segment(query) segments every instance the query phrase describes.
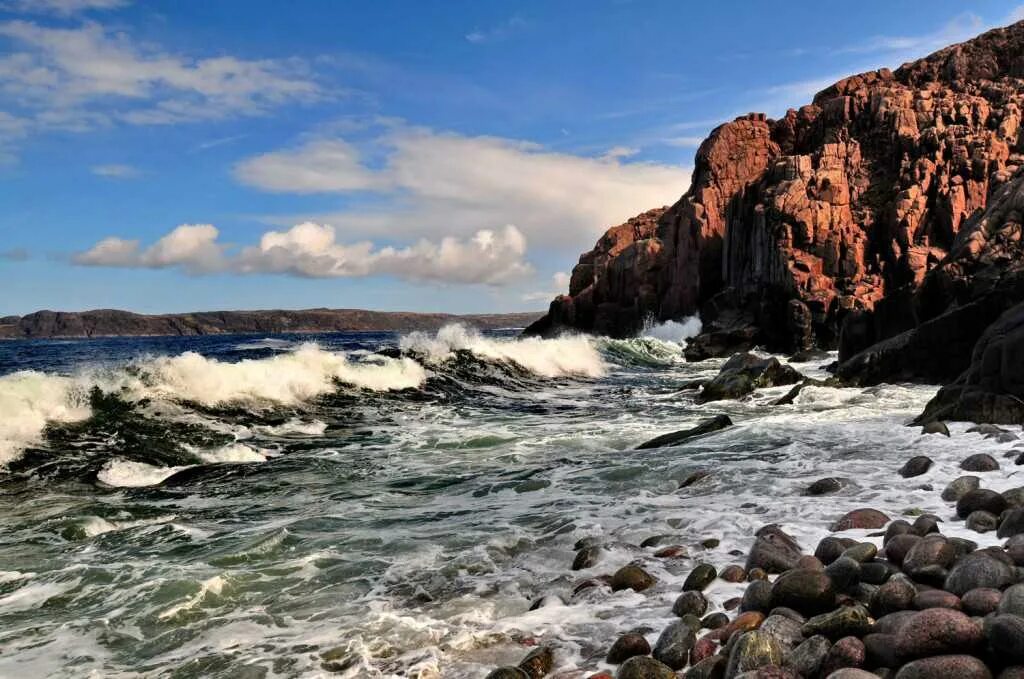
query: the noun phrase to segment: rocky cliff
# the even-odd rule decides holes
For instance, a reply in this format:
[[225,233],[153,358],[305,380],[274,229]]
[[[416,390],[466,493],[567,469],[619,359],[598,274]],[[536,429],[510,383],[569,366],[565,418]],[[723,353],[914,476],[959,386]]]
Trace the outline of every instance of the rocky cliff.
[[717,127],[698,149],[690,189],[670,208],[650,211],[610,230],[574,269],[569,294],[554,299],[546,316],[528,330],[546,335],[568,327],[618,336],[633,334],[649,319],[666,320],[700,313],[707,333],[693,345],[699,354],[719,353],[757,344],[784,351],[842,345],[843,358],[942,315],[963,294],[963,277],[946,261],[967,224],[980,220],[995,193],[1008,183],[1022,162],[1020,128],[1024,89],[1024,22],[988,33],[892,71],[885,69],[849,77],[820,92],[813,101],[775,121],[754,113]]
[[259,311],[225,311],[159,315],[143,315],[117,310],[100,310],[81,312],[41,311],[21,317],[13,316],[0,318],[0,339],[21,339],[67,337],[143,336],[173,336],[177,335],[306,333],[352,331],[390,331],[435,330],[449,323],[463,323],[482,329],[524,326],[536,320],[539,313],[463,315],[373,311],[349,309],[311,309],[296,311],[281,310]]

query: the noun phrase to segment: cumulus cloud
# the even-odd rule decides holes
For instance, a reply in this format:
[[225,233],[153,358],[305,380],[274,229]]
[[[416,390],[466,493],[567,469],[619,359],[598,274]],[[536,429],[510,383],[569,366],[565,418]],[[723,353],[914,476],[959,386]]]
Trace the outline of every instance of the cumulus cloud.
[[466,237],[480,230],[513,223],[534,247],[563,248],[568,252],[587,246],[606,228],[653,206],[672,203],[687,189],[690,172],[679,166],[626,161],[623,150],[598,158],[555,152],[533,143],[494,137],[475,137],[400,127],[375,140],[386,156],[380,167],[368,167],[348,143],[337,139],[312,140],[296,148],[263,154],[240,162],[234,170],[238,181],[271,192],[350,194],[371,189],[386,198],[371,207],[301,217],[331,223],[353,237],[436,237],[441,234]]
[[551,284],[549,289],[536,291],[522,295],[522,300],[526,302],[547,302],[557,295],[566,293],[568,291],[571,278],[570,274],[566,272],[556,272],[551,279]]
[[122,164],[106,164],[102,165],[95,165],[90,168],[91,173],[101,177],[113,179],[131,179],[137,177],[141,174],[139,170],[133,166]]
[[349,244],[338,243],[336,230],[328,225],[305,222],[284,231],[270,231],[263,234],[258,243],[230,253],[230,247],[218,242],[219,231],[211,225],[181,225],[144,250],[139,241],[111,237],[102,240],[88,250],[74,255],[73,262],[79,265],[130,268],[179,268],[190,274],[228,273],[247,274],[270,273],[312,278],[334,278],[388,275],[404,279],[450,283],[499,285],[528,276],[533,268],[523,260],[526,250],[526,239],[513,225],[495,230],[480,230],[468,238],[446,237],[436,242],[424,239],[404,247],[379,247],[368,241]]

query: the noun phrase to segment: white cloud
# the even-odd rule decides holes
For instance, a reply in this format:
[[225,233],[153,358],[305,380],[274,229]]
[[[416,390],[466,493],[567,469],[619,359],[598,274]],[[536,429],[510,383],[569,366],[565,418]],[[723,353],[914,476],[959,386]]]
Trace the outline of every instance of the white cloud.
[[9,0],[0,4],[0,9],[16,12],[40,14],[55,14],[63,16],[68,16],[82,12],[93,10],[113,10],[129,5],[132,0]]
[[552,276],[550,289],[537,291],[528,293],[522,295],[522,301],[527,302],[546,302],[558,295],[567,293],[570,285],[571,275],[566,272],[557,272]]
[[138,169],[132,166],[123,164],[105,164],[92,166],[90,170],[93,174],[101,177],[113,179],[130,179],[138,177],[141,173]]
[[[435,239],[444,234],[465,237],[479,230],[514,224],[534,247],[563,248],[570,252],[586,247],[611,224],[619,223],[646,209],[674,202],[688,188],[689,172],[681,167],[639,162],[626,162],[619,156],[596,158],[553,152],[535,144],[494,137],[469,137],[417,129],[398,129],[377,140],[387,154],[383,165],[374,169],[360,162],[349,145],[337,140],[311,141],[298,148],[265,154],[241,162],[234,172],[240,181],[268,191],[301,193],[375,190],[386,199],[381,206],[300,217],[331,223],[350,237],[425,237]],[[337,156],[335,164],[323,159]]]
[[[963,12],[950,20],[937,30],[925,34],[897,36],[893,35],[878,35],[870,37],[862,42],[841,47],[835,50],[835,54],[856,53],[879,54],[886,58],[895,52],[904,55],[908,58],[920,58],[933,51],[971,38],[989,27],[979,16],[970,12]],[[1017,7],[1006,20],[1007,23],[1018,20],[1016,17],[1023,7]]]
[[144,250],[138,241],[112,237],[104,239],[88,250],[75,255],[72,261],[78,265],[130,268],[179,268],[190,274],[227,273],[247,274],[270,273],[312,278],[334,278],[388,275],[404,279],[450,283],[499,285],[523,278],[532,272],[532,267],[523,260],[526,250],[526,239],[513,225],[495,230],[480,230],[467,239],[446,237],[436,242],[422,239],[405,247],[378,247],[368,241],[346,244],[337,242],[335,228],[306,221],[285,231],[270,231],[263,234],[258,243],[231,253],[229,246],[218,242],[219,231],[211,225],[181,225]]
[[473,44],[480,44],[502,40],[508,37],[515,32],[525,27],[528,23],[519,16],[513,16],[507,20],[493,27],[486,29],[477,28],[465,35],[465,40]]
[[684,148],[697,148],[704,141],[705,137],[689,135],[691,136],[687,136],[669,137],[664,140],[665,145]]

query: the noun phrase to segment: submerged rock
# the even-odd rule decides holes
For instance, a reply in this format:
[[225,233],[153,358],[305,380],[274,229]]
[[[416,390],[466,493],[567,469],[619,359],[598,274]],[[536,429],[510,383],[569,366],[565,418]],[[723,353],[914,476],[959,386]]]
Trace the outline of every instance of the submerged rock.
[[639,445],[637,449],[648,449],[675,446],[694,438],[725,429],[734,424],[727,415],[718,415],[702,421],[692,428],[661,435]]
[[693,647],[696,640],[695,631],[686,623],[680,619],[669,624],[662,632],[657,641],[652,654],[654,659],[662,663],[673,670],[681,669],[687,664],[690,651]]
[[911,478],[925,474],[934,464],[930,457],[923,456],[916,456],[907,461],[899,471],[900,476],[907,478]]
[[960,465],[962,470],[974,472],[984,472],[995,471],[999,469],[999,463],[990,455],[982,453],[978,453],[970,456],[963,460]]
[[949,483],[942,492],[941,497],[944,501],[951,502],[955,502],[959,500],[970,491],[977,490],[980,486],[980,478],[976,476],[962,476]]
[[752,392],[758,388],[793,384],[802,380],[802,375],[789,365],[782,364],[776,357],[760,358],[752,354],[743,353],[732,356],[722,367],[718,375],[705,385],[701,395],[703,402],[738,398]]
[[843,488],[844,484],[841,479],[833,477],[828,477],[817,480],[809,485],[805,492],[806,495],[815,496],[819,496],[837,492]]
[[554,653],[552,648],[548,646],[540,646],[531,651],[517,666],[525,672],[530,679],[540,679],[550,673],[554,664]]
[[832,525],[830,530],[837,532],[852,529],[876,529],[883,528],[890,520],[888,516],[877,510],[869,508],[863,508],[849,512],[838,520]]
[[717,570],[710,564],[703,563],[696,566],[687,577],[683,585],[684,591],[694,590],[699,591],[706,589],[717,576]]
[[626,589],[632,589],[637,592],[641,592],[653,586],[656,582],[656,578],[641,567],[633,564],[629,564],[621,568],[613,574],[610,584],[613,591],[618,591]]

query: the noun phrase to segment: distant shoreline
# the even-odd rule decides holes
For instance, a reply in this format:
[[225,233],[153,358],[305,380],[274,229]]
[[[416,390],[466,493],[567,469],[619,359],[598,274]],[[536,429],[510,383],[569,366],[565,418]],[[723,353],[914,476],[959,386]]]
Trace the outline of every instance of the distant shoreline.
[[148,315],[119,310],[96,310],[80,312],[39,311],[23,316],[0,317],[0,340],[59,339],[89,339],[131,337],[162,337],[177,336],[281,334],[285,333],[306,334],[337,332],[370,332],[435,331],[448,324],[462,323],[482,329],[525,327],[542,316],[543,312],[496,314],[461,314],[375,311],[355,309],[307,309],[300,310],[219,311]]

